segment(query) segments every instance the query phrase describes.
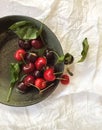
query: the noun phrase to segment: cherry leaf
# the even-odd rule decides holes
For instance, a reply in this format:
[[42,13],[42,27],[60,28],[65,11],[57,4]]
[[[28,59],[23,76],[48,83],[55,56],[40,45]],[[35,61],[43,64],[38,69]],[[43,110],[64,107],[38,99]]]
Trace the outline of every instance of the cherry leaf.
[[10,67],[11,78],[9,91],[7,97],[7,101],[11,100],[10,99],[11,94],[14,86],[17,81],[19,80],[20,68],[20,64],[18,63],[12,63],[11,62]]
[[89,46],[87,38],[85,38],[82,43],[83,47],[83,49],[81,53],[82,57],[81,58],[78,62],[83,62],[86,58],[89,48]]
[[35,25],[28,21],[20,21],[18,22],[17,22],[10,26],[9,29],[13,31],[20,39],[27,40],[35,39],[39,37],[40,35],[41,37],[42,29],[42,24],[38,30],[38,28],[34,26]]
[[74,60],[74,58],[71,54],[67,53],[66,53],[64,57],[64,64],[72,64]]

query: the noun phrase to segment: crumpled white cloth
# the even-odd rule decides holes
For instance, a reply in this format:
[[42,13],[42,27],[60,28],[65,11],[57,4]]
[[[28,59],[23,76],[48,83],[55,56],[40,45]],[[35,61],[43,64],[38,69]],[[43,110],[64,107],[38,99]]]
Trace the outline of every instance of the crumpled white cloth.
[[[102,79],[102,20],[102,0],[42,0],[0,0],[0,17],[8,15],[23,15],[30,16],[39,20],[43,22],[55,33],[59,40],[62,46],[64,53],[69,52],[74,55],[75,59],[75,63],[70,67],[74,74],[69,85],[68,86],[64,86],[60,84],[54,92],[46,99],[38,104],[27,107],[21,107],[19,108],[6,106],[0,103],[0,130],[75,130],[102,130]],[[90,46],[88,54],[85,62],[81,63],[76,63],[80,57],[80,53],[82,49],[82,42],[85,37],[87,37]]]

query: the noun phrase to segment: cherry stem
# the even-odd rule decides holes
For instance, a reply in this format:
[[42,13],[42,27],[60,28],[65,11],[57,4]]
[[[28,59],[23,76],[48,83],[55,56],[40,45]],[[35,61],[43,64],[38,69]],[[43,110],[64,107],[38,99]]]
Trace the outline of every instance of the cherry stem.
[[20,58],[21,57],[24,64],[26,64],[26,63],[22,54],[20,54]]
[[39,91],[39,93],[42,93],[54,85],[54,83],[51,84],[47,87]]
[[29,85],[33,86],[39,90],[40,92],[40,89],[36,86],[33,84],[29,83]]
[[13,86],[10,86],[9,91],[7,97],[7,102],[9,102],[10,98],[13,88]]
[[69,69],[68,67],[67,70],[67,71],[70,76],[73,76],[73,74]]
[[28,53],[35,56],[35,53],[31,52]]
[[59,57],[58,53],[54,51],[49,51],[52,52],[58,57],[56,58],[60,58]]
[[55,66],[58,62],[58,60],[60,57],[56,51],[50,51],[52,52],[56,55],[58,59],[57,60],[55,64]]
[[41,41],[42,41],[45,46],[45,42],[41,34],[40,35]]
[[57,78],[55,79],[62,80],[66,80],[68,79],[62,78]]
[[32,84],[28,84],[31,85],[38,89],[40,95],[42,93],[54,85],[54,83],[53,83],[51,84],[47,87],[41,90],[36,86]]
[[28,75],[26,74],[22,76],[20,80],[20,82]]
[[64,72],[56,72],[53,74],[57,75],[58,74],[62,74]]

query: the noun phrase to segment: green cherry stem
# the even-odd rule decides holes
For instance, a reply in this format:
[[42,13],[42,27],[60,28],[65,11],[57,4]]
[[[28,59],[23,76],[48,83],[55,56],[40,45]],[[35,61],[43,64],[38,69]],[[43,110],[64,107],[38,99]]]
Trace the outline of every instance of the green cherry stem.
[[24,64],[26,64],[26,63],[22,54],[20,54],[20,58],[21,57]]
[[47,87],[41,90],[36,86],[32,84],[29,85],[33,86],[38,89],[40,95],[42,93],[54,85],[54,83],[53,83],[51,84]]
[[52,52],[56,55],[59,60],[59,58],[60,57],[57,52],[53,51],[50,52]]
[[56,72],[53,74],[57,75],[58,74],[62,74],[64,72]]
[[68,67],[67,70],[67,71],[70,76],[73,76],[73,74],[69,69]]
[[54,85],[54,83],[51,84],[47,87],[39,91],[40,95],[42,93]]
[[41,90],[36,86],[33,84],[30,83],[28,84],[36,88],[36,90],[37,88],[39,92]]
[[45,46],[45,42],[41,34],[40,35],[41,41],[42,41]]
[[20,80],[20,82],[28,75],[26,74],[22,76]]
[[66,80],[68,79],[62,78],[57,78],[55,79],[62,80]]
[[[52,52],[56,55],[57,59],[56,63],[55,64],[55,65],[59,63],[63,62],[64,58],[64,55],[60,56],[58,54],[56,51],[50,51]],[[63,56],[63,60],[62,58]]]
[[9,102],[11,93],[13,88],[14,87],[10,87],[9,90],[7,98],[7,102]]
[[61,57],[57,54],[58,53],[54,51],[50,51],[52,52],[56,55],[57,59],[56,64],[55,62],[55,66],[58,62],[58,59]]

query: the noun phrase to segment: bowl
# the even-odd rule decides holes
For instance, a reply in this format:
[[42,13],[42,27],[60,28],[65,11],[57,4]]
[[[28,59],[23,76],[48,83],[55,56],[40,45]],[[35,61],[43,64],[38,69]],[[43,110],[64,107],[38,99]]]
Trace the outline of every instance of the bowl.
[[[14,60],[13,56],[15,51],[17,50],[18,46],[18,37],[13,33],[8,33],[8,28],[13,24],[16,22],[24,20],[27,20],[34,24],[39,28],[41,24],[41,22],[37,20],[30,17],[24,16],[18,16],[13,15],[15,16],[8,16],[1,18],[0,19],[0,102],[6,105],[13,106],[17,106],[21,107],[35,104],[39,102],[40,102],[46,98],[55,90],[59,83],[59,81],[56,81],[55,85],[46,90],[43,94],[37,94],[39,93],[35,90],[30,91],[29,93],[23,94],[16,92],[16,88],[13,89],[11,97],[9,102],[7,102],[7,96],[9,89],[10,78],[9,65],[12,62],[14,62]],[[44,39],[47,43],[49,47],[54,49],[59,55],[63,55],[63,51],[61,46],[60,43],[55,35],[46,25],[42,23],[43,27],[43,37]],[[57,68],[59,72],[63,72],[64,68],[64,64],[62,63],[60,64],[58,64]]]

